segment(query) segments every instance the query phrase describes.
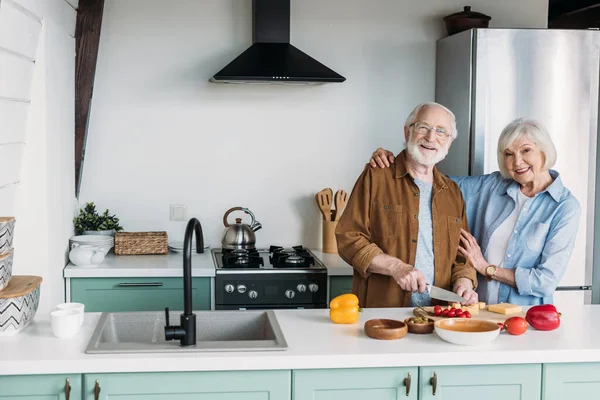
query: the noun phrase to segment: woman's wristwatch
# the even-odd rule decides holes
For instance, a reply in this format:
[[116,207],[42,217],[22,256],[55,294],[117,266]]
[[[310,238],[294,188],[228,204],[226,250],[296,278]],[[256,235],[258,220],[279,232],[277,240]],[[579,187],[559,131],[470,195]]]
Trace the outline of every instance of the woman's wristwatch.
[[496,273],[497,271],[497,267],[493,265],[488,265],[485,270],[488,281],[488,282],[492,281],[493,277]]

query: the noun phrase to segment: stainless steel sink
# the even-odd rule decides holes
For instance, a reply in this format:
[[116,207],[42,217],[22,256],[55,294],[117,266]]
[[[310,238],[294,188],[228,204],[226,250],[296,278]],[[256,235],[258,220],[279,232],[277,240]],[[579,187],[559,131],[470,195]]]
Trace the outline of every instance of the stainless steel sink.
[[[196,311],[196,346],[188,347],[181,347],[178,341],[166,341],[164,333],[165,319],[164,312],[119,312],[102,314],[85,352],[89,354],[120,353],[175,352],[245,351],[260,351],[283,350],[287,349],[287,343],[272,310],[260,311]],[[179,321],[180,312],[171,312],[171,319]]]

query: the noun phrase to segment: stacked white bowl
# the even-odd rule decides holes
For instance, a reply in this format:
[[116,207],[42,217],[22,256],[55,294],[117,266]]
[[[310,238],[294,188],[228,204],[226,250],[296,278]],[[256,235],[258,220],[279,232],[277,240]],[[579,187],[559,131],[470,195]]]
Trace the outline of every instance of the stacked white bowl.
[[73,250],[73,247],[82,246],[86,246],[95,247],[101,249],[106,255],[114,246],[114,237],[110,236],[102,235],[80,235],[78,236],[74,236],[69,239],[69,248]]

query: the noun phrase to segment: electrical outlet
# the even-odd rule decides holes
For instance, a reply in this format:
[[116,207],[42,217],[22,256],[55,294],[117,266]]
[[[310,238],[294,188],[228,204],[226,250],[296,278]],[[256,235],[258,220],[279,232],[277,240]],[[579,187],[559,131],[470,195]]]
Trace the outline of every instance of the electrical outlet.
[[173,221],[186,221],[187,219],[187,205],[177,204],[171,204],[170,207],[170,220]]

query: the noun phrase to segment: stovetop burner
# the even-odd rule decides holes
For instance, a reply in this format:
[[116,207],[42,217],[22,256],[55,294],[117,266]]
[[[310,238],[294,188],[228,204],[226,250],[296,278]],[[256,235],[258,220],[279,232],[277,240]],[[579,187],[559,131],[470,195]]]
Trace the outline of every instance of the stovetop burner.
[[217,269],[217,273],[242,273],[245,269],[249,272],[275,273],[279,270],[280,273],[304,272],[321,272],[326,271],[325,267],[310,251],[302,246],[296,246],[289,248],[285,248],[281,246],[270,246],[269,250],[265,248],[255,249],[213,249],[212,251]]
[[315,265],[315,261],[310,252],[303,248],[303,246],[295,246],[290,249],[277,246],[270,246],[269,251],[270,255],[269,260],[274,268],[307,268]]
[[250,250],[244,249],[235,249],[233,250],[223,249],[222,261],[223,263],[223,268],[258,268],[264,265],[264,260],[255,249]]

